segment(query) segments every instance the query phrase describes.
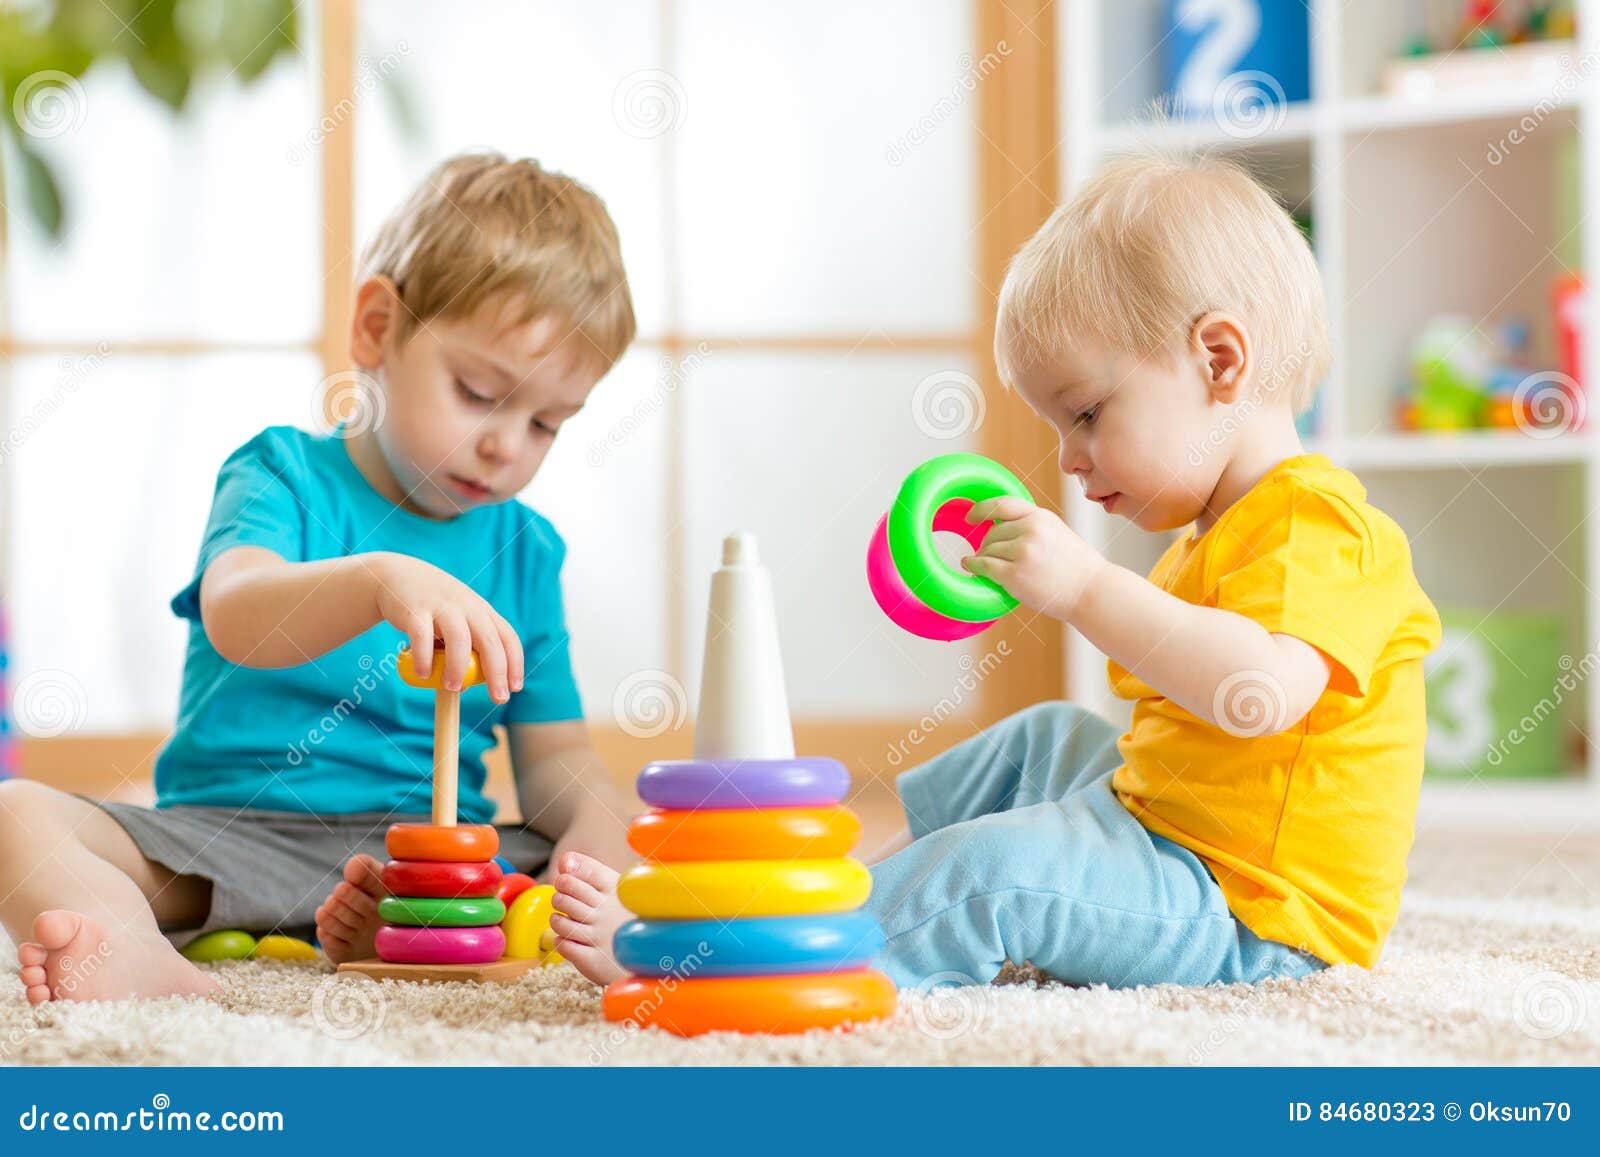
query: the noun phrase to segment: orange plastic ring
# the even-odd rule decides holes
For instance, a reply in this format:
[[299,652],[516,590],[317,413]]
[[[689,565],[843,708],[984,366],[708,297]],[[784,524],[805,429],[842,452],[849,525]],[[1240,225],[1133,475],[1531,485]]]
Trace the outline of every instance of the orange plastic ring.
[[[441,690],[444,670],[444,643],[436,639],[429,677],[424,679],[417,675],[414,664],[412,651],[408,643],[402,645],[398,658],[397,671],[403,681],[409,685]],[[476,651],[472,651],[462,682],[462,689],[484,683],[479,657]]]
[[662,978],[628,977],[613,983],[604,991],[603,1011],[607,1021],[628,1021],[640,1027],[652,1025],[684,1037],[714,1031],[753,1033],[795,1033],[817,1028],[834,1028],[892,1016],[896,1005],[896,989],[887,976],[870,968],[843,972],[689,979],[672,983]]
[[422,824],[398,823],[390,826],[386,836],[386,850],[393,860],[460,862],[477,862],[492,861],[498,850],[498,832],[492,825],[461,825],[448,827]]
[[860,838],[862,827],[859,818],[846,807],[828,807],[765,809],[653,810],[633,819],[628,831],[628,844],[643,857],[666,862],[706,860],[798,859],[826,859],[846,856]]

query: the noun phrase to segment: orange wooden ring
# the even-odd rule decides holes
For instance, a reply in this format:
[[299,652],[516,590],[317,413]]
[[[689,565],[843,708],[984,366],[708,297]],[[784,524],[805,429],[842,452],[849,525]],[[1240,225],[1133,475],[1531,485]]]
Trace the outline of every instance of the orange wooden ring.
[[641,1028],[652,1025],[684,1037],[720,1030],[747,1033],[795,1033],[817,1028],[831,1028],[889,1017],[896,1011],[896,989],[887,976],[870,968],[843,972],[688,979],[672,983],[662,978],[630,977],[614,982],[604,991],[603,1012],[608,1021],[629,1021]]
[[[435,648],[428,678],[422,679],[416,673],[412,651],[408,643],[401,646],[398,658],[397,671],[403,681],[409,685],[441,690],[444,668],[444,645],[442,640],[435,640]],[[483,683],[484,680],[478,654],[472,650],[462,683],[462,689]]]
[[492,825],[460,825],[448,827],[424,824],[398,823],[390,826],[386,836],[386,849],[391,859],[415,861],[472,862],[492,861],[498,849],[498,832]]
[[657,810],[642,814],[630,823],[627,842],[641,856],[659,861],[828,859],[846,856],[860,838],[862,827],[859,818],[846,807],[755,809]]

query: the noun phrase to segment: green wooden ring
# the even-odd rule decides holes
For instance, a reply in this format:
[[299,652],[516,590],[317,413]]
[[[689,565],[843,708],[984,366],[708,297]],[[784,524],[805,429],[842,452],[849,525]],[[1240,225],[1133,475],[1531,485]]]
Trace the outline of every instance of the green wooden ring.
[[935,612],[964,622],[985,622],[999,618],[1016,607],[1018,602],[990,579],[954,572],[938,555],[932,528],[936,513],[949,499],[964,498],[976,502],[1007,495],[1033,502],[1027,489],[1008,469],[987,458],[972,453],[952,453],[932,458],[911,472],[903,484],[887,517],[887,538],[894,566],[913,595]]
[[505,905],[497,898],[443,898],[386,896],[379,901],[379,916],[386,924],[425,927],[479,927],[499,924],[505,916]]

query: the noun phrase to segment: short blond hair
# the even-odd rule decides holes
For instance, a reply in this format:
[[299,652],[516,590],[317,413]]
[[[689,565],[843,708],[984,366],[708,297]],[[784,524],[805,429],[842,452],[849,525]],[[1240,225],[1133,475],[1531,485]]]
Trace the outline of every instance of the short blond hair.
[[1269,391],[1287,391],[1296,413],[1306,408],[1332,363],[1321,282],[1312,250],[1288,213],[1242,166],[1215,156],[1144,148],[1112,158],[1069,202],[1059,207],[1011,261],[999,297],[994,355],[1003,381],[1012,382],[1017,368],[1054,357],[1074,341],[1093,340],[1143,359],[1187,341],[1194,323],[1211,309],[1233,312],[1247,325],[1254,339],[1258,381]]
[[635,336],[636,322],[617,231],[601,199],[586,186],[531,159],[510,160],[495,152],[461,154],[441,162],[385,221],[360,256],[359,278],[383,276],[395,282],[403,307],[395,339],[403,344],[421,324],[435,318],[465,317],[504,303],[518,323],[554,314],[583,338],[606,370],[617,361]]

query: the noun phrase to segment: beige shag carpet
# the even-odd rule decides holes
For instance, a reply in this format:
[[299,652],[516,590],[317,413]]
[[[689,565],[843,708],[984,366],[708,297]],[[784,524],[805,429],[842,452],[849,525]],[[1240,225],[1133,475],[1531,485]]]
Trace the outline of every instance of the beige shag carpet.
[[328,969],[250,961],[215,967],[226,993],[218,1002],[170,1000],[27,1008],[16,980],[14,952],[0,949],[0,1063],[213,1065],[974,1064],[1600,1064],[1600,833],[1585,831],[1481,835],[1446,828],[1419,835],[1400,924],[1376,970],[1340,966],[1306,981],[1189,989],[1167,986],[1122,991],[1053,985],[1016,968],[997,986],[905,993],[896,1019],[847,1033],[816,1032],[791,1038],[716,1035],[685,1041],[657,1031],[626,1032],[600,1021],[598,992],[568,968],[544,970],[509,986],[429,986],[334,979]]

